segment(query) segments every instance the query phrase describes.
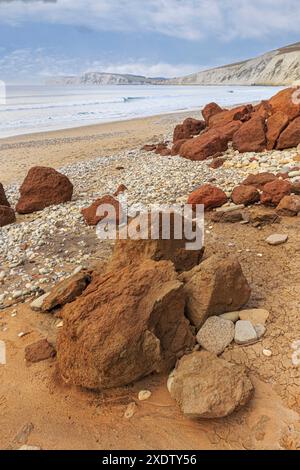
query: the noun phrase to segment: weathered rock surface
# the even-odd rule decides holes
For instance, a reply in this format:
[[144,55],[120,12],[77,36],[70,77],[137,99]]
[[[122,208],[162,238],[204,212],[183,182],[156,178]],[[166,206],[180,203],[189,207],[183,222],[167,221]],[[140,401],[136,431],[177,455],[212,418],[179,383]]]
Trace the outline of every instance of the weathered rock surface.
[[201,161],[219,154],[227,150],[229,138],[213,129],[206,131],[198,137],[190,139],[181,146],[180,151],[180,156],[192,160],[197,161]]
[[65,306],[62,313],[64,324],[58,339],[57,347],[59,367],[63,378],[67,383],[98,390],[127,385],[153,372],[171,368],[179,357],[195,344],[188,322],[184,316],[185,298],[182,284],[178,281],[176,272],[172,263],[167,261],[157,262],[149,260],[137,265],[131,265],[125,268],[94,278],[82,295],[72,304]]
[[7,198],[2,184],[0,182],[0,206],[6,206],[10,207],[10,205]]
[[[171,213],[170,218],[170,234],[168,234],[168,239],[164,239],[164,230],[161,223],[164,213],[157,213],[158,219],[152,217],[148,214],[143,214],[130,222],[128,230],[131,237],[127,237],[128,233],[127,228],[122,229],[119,233],[119,237],[115,244],[114,251],[108,269],[112,270],[121,268],[133,263],[138,263],[148,259],[156,261],[169,260],[173,262],[177,272],[188,271],[198,265],[203,256],[204,248],[190,250],[186,243],[190,242],[184,237],[184,225],[185,219],[180,215]],[[182,227],[182,238],[175,239],[175,223]],[[202,235],[197,228],[197,235],[202,241]],[[156,232],[156,239],[150,237]],[[133,232],[136,228],[138,231]],[[134,232],[134,237],[131,236]]]
[[26,361],[33,363],[35,363],[43,361],[52,358],[56,356],[56,351],[54,347],[45,339],[36,342],[30,345],[25,348],[25,357]]
[[10,207],[6,205],[0,205],[0,227],[1,227],[14,223],[16,220],[16,218],[14,210]]
[[105,205],[111,206],[114,210],[114,214],[116,218],[116,223],[119,224],[121,216],[121,207],[119,202],[113,197],[109,195],[106,195],[100,198],[95,201],[88,207],[81,210],[81,212],[87,225],[91,226],[95,226],[104,219],[108,220],[107,217],[109,212],[100,209],[102,205],[103,209]]
[[255,186],[247,185],[240,185],[235,188],[234,189],[231,196],[232,201],[237,205],[242,204],[246,206],[247,205],[254,204],[254,203],[259,201],[260,200],[260,196],[259,192],[256,188]]
[[241,153],[248,152],[258,152],[263,151],[266,147],[266,136],[265,123],[264,119],[259,116],[254,115],[251,119],[244,123],[237,132],[233,135],[233,148],[237,150]]
[[269,316],[269,311],[268,311],[264,309],[247,309],[249,310],[244,310],[239,312],[239,316],[240,320],[250,321],[251,322],[253,326],[257,324],[260,324],[265,325],[266,322]]
[[236,108],[230,110],[226,110],[211,116],[209,122],[209,126],[214,128],[221,127],[225,126],[233,121],[245,121],[250,119],[253,109],[253,105],[243,105]]
[[284,180],[278,180],[273,181],[264,185],[263,193],[261,195],[261,203],[267,205],[277,206],[284,197],[285,196],[290,195],[291,191],[291,182]]
[[180,139],[182,140],[177,140],[173,145],[171,149],[171,155],[174,156],[179,154],[180,152],[181,146],[185,143],[186,143],[188,139]]
[[235,328],[235,336],[234,338],[236,343],[240,345],[246,345],[255,343],[258,339],[256,331],[252,323],[248,320],[240,320],[236,323]]
[[281,216],[296,216],[299,212],[300,214],[300,196],[298,195],[293,194],[291,195],[283,197],[276,209],[277,214]]
[[213,316],[208,318],[197,334],[197,340],[201,347],[208,351],[218,355],[222,354],[228,345],[233,341],[234,337],[234,325],[232,321],[217,316]]
[[250,297],[251,291],[250,287],[244,275],[240,264],[237,258],[233,257],[229,258],[225,258],[221,256],[215,255],[204,261],[189,272],[183,273],[179,277],[185,284],[185,290],[187,297],[187,315],[191,322],[199,329],[208,317],[234,311],[239,309],[247,303]]
[[[294,93],[298,91],[294,88],[288,88],[279,92],[275,95],[269,100],[269,104],[272,108],[274,114],[279,111],[284,113],[288,116],[289,120],[293,120],[295,118],[300,115],[300,104],[295,102]],[[299,97],[299,93],[295,96]]]
[[209,125],[209,121],[211,117],[219,113],[224,111],[219,105],[213,102],[208,104],[203,108],[202,113],[203,117],[207,126]]
[[87,287],[91,281],[91,276],[86,272],[81,272],[75,275],[74,275],[69,278],[64,280],[59,283],[44,297],[40,307],[35,309],[45,312],[50,311],[56,308],[61,307],[69,303],[73,302],[76,298],[80,296]]
[[205,184],[191,193],[188,199],[188,203],[194,206],[203,204],[205,210],[209,210],[223,205],[227,202],[228,198],[223,190],[213,185],[209,184]]
[[32,167],[29,171],[20,189],[20,198],[16,207],[16,211],[21,214],[26,214],[42,210],[49,206],[61,204],[72,200],[73,186],[69,179],[64,175],[52,168],[42,167]]
[[248,403],[252,396],[254,389],[251,381],[248,376],[244,367],[239,365],[235,365],[217,357],[212,353],[205,351],[200,351],[183,357],[178,364],[169,382],[169,389],[172,397],[176,400],[184,415],[190,418],[206,418],[213,419],[225,417],[244,406]]

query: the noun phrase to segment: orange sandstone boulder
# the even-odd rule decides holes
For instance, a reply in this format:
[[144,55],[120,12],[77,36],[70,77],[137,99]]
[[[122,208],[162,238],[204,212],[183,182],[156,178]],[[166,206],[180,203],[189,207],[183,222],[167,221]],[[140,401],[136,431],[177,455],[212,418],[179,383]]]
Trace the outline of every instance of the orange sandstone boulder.
[[270,117],[269,118],[267,122],[267,149],[270,150],[274,149],[276,146],[277,141],[282,131],[285,129],[289,122],[289,120],[288,116],[284,113],[280,111],[277,112]]
[[267,205],[273,205],[277,206],[284,197],[291,194],[292,186],[290,182],[286,180],[278,180],[280,179],[267,183],[264,187],[263,192],[261,195],[261,203]]
[[2,184],[0,182],[0,206],[5,206],[10,207],[10,205],[8,201]]
[[207,126],[209,125],[209,121],[212,116],[216,116],[215,115],[224,111],[219,105],[213,102],[208,104],[207,104],[202,111],[202,114],[204,119]]
[[272,173],[266,172],[262,172],[264,173],[252,174],[248,175],[248,176],[242,183],[242,185],[251,186],[253,186],[260,190],[263,190],[264,186],[268,183],[277,180],[277,177]]
[[210,117],[209,126],[214,128],[218,127],[222,127],[234,121],[241,121],[243,122],[249,120],[253,111],[253,105],[245,105],[229,110],[223,111],[214,115]]
[[254,203],[259,201],[260,199],[260,194],[258,190],[253,186],[247,185],[240,185],[235,188],[234,189],[231,196],[232,201],[237,205],[243,204],[246,205],[254,204]]
[[293,195],[286,196],[282,199],[276,209],[277,214],[281,216],[296,216],[299,212],[300,214],[300,197],[299,195],[291,194]]
[[228,149],[228,143],[229,139],[221,134],[217,132],[213,129],[212,129],[197,137],[189,140],[182,145],[180,149],[180,156],[192,160],[197,160],[201,161],[218,154],[222,153]]
[[233,135],[233,148],[237,150],[242,153],[247,152],[260,152],[266,148],[266,139],[265,124],[264,119],[259,116],[254,115],[251,119],[244,123],[237,132]]
[[5,205],[0,205],[0,227],[1,227],[14,223],[16,220],[15,213],[13,209],[12,208]]
[[177,140],[188,139],[193,136],[200,134],[200,133],[206,126],[205,122],[204,121],[191,118],[187,118],[183,123],[176,126],[174,130],[173,140],[174,144]]
[[277,149],[281,150],[289,148],[297,147],[300,142],[300,117],[297,117],[296,119],[291,122],[285,130],[281,133],[277,143]]
[[106,195],[98,199],[88,207],[81,210],[81,212],[87,225],[95,226],[102,220],[108,216],[108,212],[104,212],[104,214],[99,214],[101,211],[101,206],[108,205],[112,206],[114,208],[116,217],[116,222],[118,225],[121,217],[121,207],[119,202],[113,197],[109,195]]
[[290,121],[294,119],[300,115],[300,88],[288,88],[281,91],[275,95],[269,100],[269,104],[272,108],[273,114],[280,111],[287,115]]
[[177,140],[173,145],[171,151],[171,155],[174,156],[179,154],[180,152],[181,146],[189,139],[180,139],[182,140]]

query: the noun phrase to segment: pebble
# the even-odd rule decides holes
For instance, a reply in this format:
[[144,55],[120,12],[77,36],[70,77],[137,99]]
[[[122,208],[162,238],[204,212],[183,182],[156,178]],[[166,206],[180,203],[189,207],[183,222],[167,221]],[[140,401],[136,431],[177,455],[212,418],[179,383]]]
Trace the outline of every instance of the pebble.
[[240,318],[240,312],[236,311],[238,312],[230,312],[220,315],[220,318],[224,318],[222,319],[233,321],[231,322],[236,323]]
[[197,341],[204,349],[217,355],[222,354],[228,345],[233,341],[234,337],[234,323],[231,321],[217,316],[213,316],[208,318],[202,327],[199,331],[197,335]]
[[139,392],[138,397],[139,401],[143,401],[148,400],[151,396],[152,395],[150,391],[146,390],[144,390]]
[[257,342],[258,339],[257,334],[254,327],[250,321],[246,321],[240,320],[236,323],[235,330],[235,334],[234,338],[236,343],[240,345],[244,345],[251,344]]
[[266,332],[266,328],[265,326],[261,324],[256,324],[258,325],[254,325],[254,328],[256,332],[258,339],[260,339],[264,336]]
[[4,342],[5,341],[0,340],[0,365],[6,365],[6,346]]
[[270,245],[275,246],[280,245],[286,243],[288,239],[288,235],[282,234],[271,234],[266,240],[266,242]]
[[49,295],[49,293],[47,293],[33,300],[30,305],[31,309],[35,311],[40,311],[42,307],[44,301]]

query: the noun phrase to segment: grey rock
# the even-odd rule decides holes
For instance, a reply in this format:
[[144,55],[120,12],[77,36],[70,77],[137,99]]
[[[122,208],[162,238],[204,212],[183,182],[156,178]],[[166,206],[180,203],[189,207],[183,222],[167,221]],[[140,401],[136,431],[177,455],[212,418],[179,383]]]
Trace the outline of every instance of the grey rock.
[[279,245],[286,243],[288,239],[288,235],[282,234],[271,234],[266,240],[266,242],[270,245],[276,246]]
[[40,311],[42,308],[44,300],[49,296],[49,293],[45,293],[45,294],[37,298],[32,302],[31,302],[30,306],[32,310],[36,311]]
[[261,324],[256,324],[258,325],[254,325],[254,328],[256,332],[258,339],[260,339],[264,336],[266,332],[266,328],[265,326]]

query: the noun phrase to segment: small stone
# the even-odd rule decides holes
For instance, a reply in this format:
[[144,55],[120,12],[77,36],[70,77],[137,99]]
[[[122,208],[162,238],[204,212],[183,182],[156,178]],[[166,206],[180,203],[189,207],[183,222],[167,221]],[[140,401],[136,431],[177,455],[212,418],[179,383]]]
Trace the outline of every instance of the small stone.
[[133,402],[129,404],[124,414],[124,417],[127,419],[131,419],[133,417],[137,410],[137,406],[135,402]]
[[240,312],[236,311],[238,312],[230,312],[220,315],[220,318],[222,318],[226,320],[230,320],[231,322],[236,323],[240,318]]
[[262,354],[263,352],[263,355],[267,357],[271,357],[272,355],[272,351],[267,349],[263,349]]
[[234,338],[236,343],[240,345],[245,345],[254,343],[258,340],[256,331],[255,331],[254,327],[250,321],[240,320],[236,323],[235,330],[235,336]]
[[256,324],[258,325],[254,325],[254,328],[256,332],[258,339],[260,339],[264,336],[266,332],[266,328],[265,326],[261,324]]
[[0,365],[6,365],[6,346],[4,342],[5,341],[0,340]]
[[42,307],[44,301],[49,295],[49,293],[47,293],[35,299],[30,305],[31,309],[35,311],[40,311]]
[[288,235],[280,234],[271,234],[266,240],[266,242],[270,245],[275,246],[280,245],[286,243],[288,239]]
[[42,339],[42,340],[36,342],[30,345],[25,348],[25,357],[26,361],[33,363],[41,362],[42,361],[55,357],[56,353],[55,349],[54,348],[46,339]]
[[197,341],[204,349],[217,355],[222,354],[228,345],[233,341],[234,337],[234,325],[232,321],[221,318],[217,316],[213,316],[207,319],[203,326],[199,331],[197,335]]
[[269,316],[269,312],[267,310],[263,309],[247,309],[249,310],[244,310],[239,312],[239,316],[240,320],[249,321],[251,322],[253,326],[257,325],[258,324],[265,325],[266,321],[267,320]]
[[143,401],[148,400],[151,396],[151,392],[147,390],[144,390],[139,392],[138,397],[139,401]]

